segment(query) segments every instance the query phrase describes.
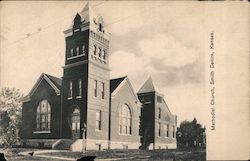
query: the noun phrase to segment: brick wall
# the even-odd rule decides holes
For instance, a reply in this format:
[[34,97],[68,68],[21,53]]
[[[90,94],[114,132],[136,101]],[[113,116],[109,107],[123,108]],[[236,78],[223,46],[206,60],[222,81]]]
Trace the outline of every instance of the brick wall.
[[[117,143],[121,143],[122,142],[127,145],[128,145],[128,148],[135,148],[136,144],[139,149],[138,143],[140,142],[139,129],[139,124],[140,108],[140,104],[138,100],[134,95],[127,81],[123,85],[116,94],[111,96],[111,123],[110,128],[111,128],[110,132],[111,144],[111,149],[112,147],[116,147]],[[119,134],[119,109],[123,104],[127,104],[131,109],[132,115],[132,134],[127,136],[125,135]],[[133,145],[131,144],[135,144],[135,145],[131,146]],[[122,148],[122,146],[119,147]]]
[[[33,95],[32,96],[30,101],[26,102],[23,103],[22,114],[22,119],[21,138],[24,139],[40,139],[47,138],[51,139],[56,138],[60,138],[60,115],[61,111],[60,96],[57,96],[54,90],[47,82],[43,79]],[[44,100],[45,98],[50,103],[51,111],[51,132],[49,133],[34,133],[36,130],[36,113],[38,105],[40,101]]]

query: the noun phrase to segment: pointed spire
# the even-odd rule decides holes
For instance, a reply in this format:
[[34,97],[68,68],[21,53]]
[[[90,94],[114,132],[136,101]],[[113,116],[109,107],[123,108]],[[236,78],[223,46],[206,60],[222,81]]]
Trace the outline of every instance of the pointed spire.
[[87,2],[87,3],[84,7],[81,12],[84,12],[89,10],[89,2]]
[[157,92],[161,94],[161,92],[158,87],[154,84],[151,76],[149,76],[149,77],[145,83],[143,85],[138,92],[138,94],[142,93]]

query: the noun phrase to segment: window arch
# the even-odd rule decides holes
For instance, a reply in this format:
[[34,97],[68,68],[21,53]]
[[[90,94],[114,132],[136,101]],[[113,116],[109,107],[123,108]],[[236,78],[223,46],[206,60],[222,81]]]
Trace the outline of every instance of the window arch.
[[133,128],[131,128],[132,124],[132,118],[131,111],[128,105],[127,104],[123,104],[119,110],[119,133],[122,134],[131,135],[132,133],[131,129]]
[[36,130],[39,131],[50,131],[51,115],[51,108],[49,102],[46,100],[42,100],[39,104],[37,108],[36,119]]

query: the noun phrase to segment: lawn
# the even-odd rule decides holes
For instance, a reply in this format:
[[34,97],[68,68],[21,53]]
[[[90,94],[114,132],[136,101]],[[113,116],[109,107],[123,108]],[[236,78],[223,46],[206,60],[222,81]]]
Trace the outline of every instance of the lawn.
[[[202,149],[194,151],[181,150],[181,151],[177,149],[175,150],[165,150],[161,149],[163,150],[147,150],[149,151],[141,150],[116,150],[94,151],[89,151],[84,154],[90,156],[97,156],[97,159],[101,160],[102,159],[106,159],[108,158],[112,160],[112,158],[114,159],[118,159],[118,161],[138,161],[142,160],[157,161],[205,161],[206,153],[205,154],[205,149]],[[10,161],[16,161],[14,160],[23,161],[35,160],[52,161],[59,161],[56,159],[41,158],[34,156],[21,156],[17,153],[23,151],[32,151],[32,149],[13,149],[13,151],[12,155],[7,155],[6,158]],[[44,155],[71,158],[76,158],[74,159],[80,158],[83,156],[81,152],[55,152],[51,153],[44,153],[40,155]]]

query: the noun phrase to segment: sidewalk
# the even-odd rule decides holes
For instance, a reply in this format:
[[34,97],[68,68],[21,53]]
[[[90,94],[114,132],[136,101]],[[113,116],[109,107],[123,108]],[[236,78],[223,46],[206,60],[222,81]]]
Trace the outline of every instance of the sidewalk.
[[[47,153],[60,152],[71,152],[68,150],[38,150],[36,151],[36,150],[32,152],[34,152],[33,157],[47,158],[59,160],[64,161],[74,161],[78,160],[76,158],[60,157],[49,155],[43,155],[43,153]],[[123,159],[125,158],[113,158],[101,159],[96,158],[95,161],[113,161]],[[20,152],[19,154],[21,155],[28,156],[31,154],[29,154],[31,151],[26,152],[28,151],[24,152]],[[132,159],[130,158],[126,158],[127,159]]]

